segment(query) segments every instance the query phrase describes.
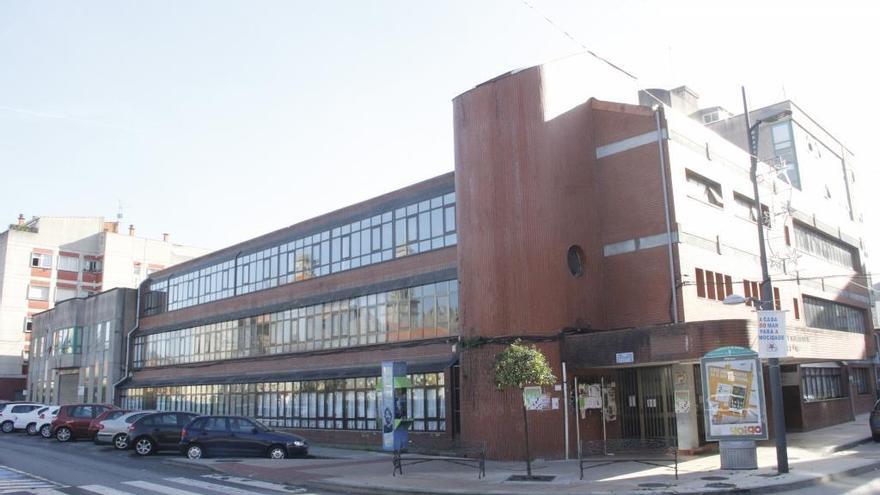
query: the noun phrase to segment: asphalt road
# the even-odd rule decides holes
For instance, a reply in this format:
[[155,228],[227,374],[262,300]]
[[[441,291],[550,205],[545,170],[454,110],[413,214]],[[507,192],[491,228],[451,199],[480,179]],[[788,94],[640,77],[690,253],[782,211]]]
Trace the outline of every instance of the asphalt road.
[[308,490],[300,487],[258,482],[242,478],[219,476],[210,472],[172,464],[165,461],[180,456],[175,452],[158,453],[148,457],[140,457],[130,451],[120,452],[109,446],[99,446],[85,440],[63,443],[37,436],[30,437],[22,433],[0,434],[0,495],[58,495],[62,494],[77,495],[216,495],[276,495],[283,493],[329,495],[329,492]]

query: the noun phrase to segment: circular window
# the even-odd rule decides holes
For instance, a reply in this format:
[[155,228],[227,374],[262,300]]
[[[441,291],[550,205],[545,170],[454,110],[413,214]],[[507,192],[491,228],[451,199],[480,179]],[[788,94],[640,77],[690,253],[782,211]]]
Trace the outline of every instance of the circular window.
[[583,275],[583,268],[585,256],[582,248],[578,245],[573,245],[568,249],[567,256],[567,262],[569,270],[572,276],[579,277]]

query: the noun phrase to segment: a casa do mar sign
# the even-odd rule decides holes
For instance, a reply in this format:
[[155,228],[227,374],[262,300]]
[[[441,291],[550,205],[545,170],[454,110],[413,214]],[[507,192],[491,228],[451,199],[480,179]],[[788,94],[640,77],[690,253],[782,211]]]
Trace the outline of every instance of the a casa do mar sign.
[[758,353],[761,358],[783,358],[788,356],[788,347],[786,331],[785,312],[781,311],[765,310],[757,310],[758,324]]
[[704,403],[704,415],[706,439],[712,441],[741,440],[767,440],[766,411],[762,369],[759,357],[753,350],[737,347],[723,347],[706,354],[701,360],[702,380]]

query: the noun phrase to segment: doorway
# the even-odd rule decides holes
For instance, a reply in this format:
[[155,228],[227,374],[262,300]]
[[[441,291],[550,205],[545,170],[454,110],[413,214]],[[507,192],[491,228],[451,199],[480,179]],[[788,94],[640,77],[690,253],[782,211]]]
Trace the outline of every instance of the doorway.
[[660,438],[674,439],[677,435],[671,366],[619,369],[617,379],[620,389],[618,396],[621,421],[621,437],[632,439]]

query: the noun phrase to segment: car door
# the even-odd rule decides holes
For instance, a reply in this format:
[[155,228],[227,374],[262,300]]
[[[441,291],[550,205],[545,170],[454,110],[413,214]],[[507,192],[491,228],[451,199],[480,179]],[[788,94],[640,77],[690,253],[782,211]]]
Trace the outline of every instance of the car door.
[[175,448],[179,445],[183,428],[194,418],[198,416],[196,414],[186,413],[176,413],[177,427],[177,433],[173,438],[169,437],[169,441],[172,443],[167,446],[170,448]]
[[210,455],[228,455],[230,446],[229,432],[227,426],[227,417],[206,417],[203,428],[200,430],[198,435],[194,441],[201,443]]
[[247,418],[235,417],[229,418],[230,446],[231,452],[235,455],[258,455],[266,448],[263,447],[259,429],[257,429],[256,424]]
[[157,443],[157,448],[164,449],[171,447],[175,447],[179,441],[180,430],[177,424],[177,415],[174,413],[165,413],[155,417],[154,437]]
[[92,419],[96,416],[94,406],[90,405],[83,405],[73,408],[71,414],[71,421],[70,426],[75,437],[87,436],[88,432],[88,428]]

